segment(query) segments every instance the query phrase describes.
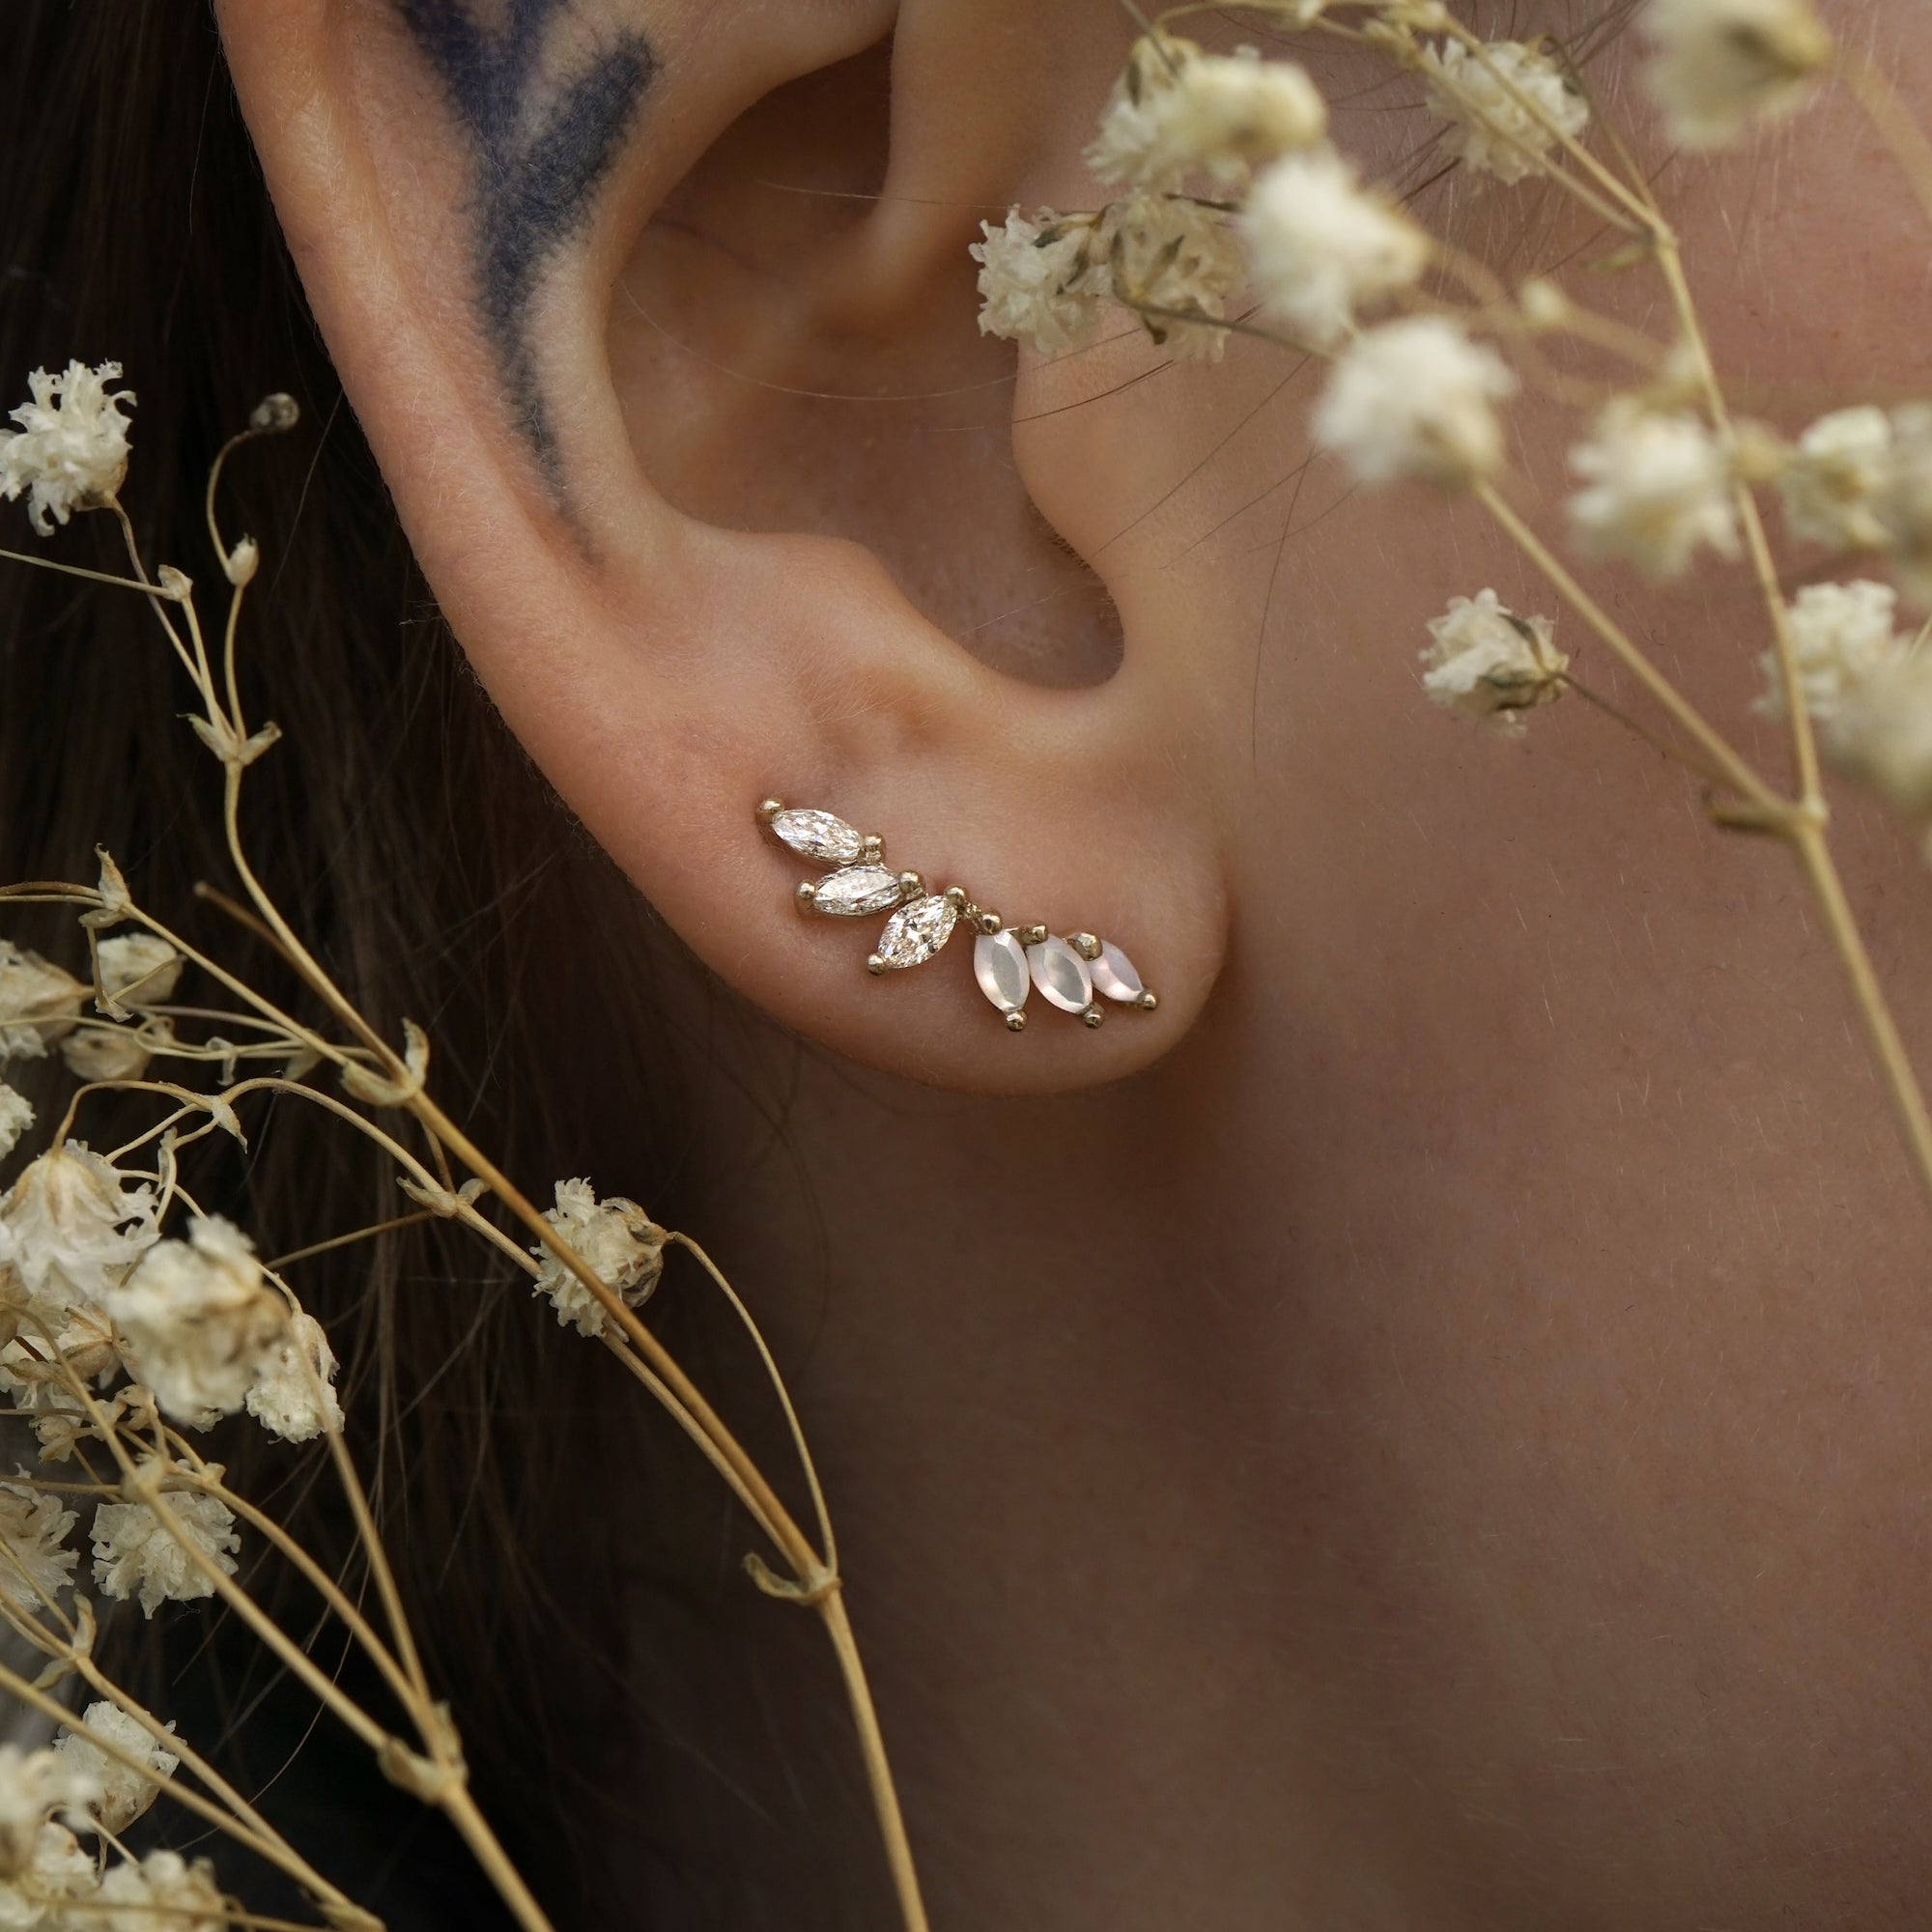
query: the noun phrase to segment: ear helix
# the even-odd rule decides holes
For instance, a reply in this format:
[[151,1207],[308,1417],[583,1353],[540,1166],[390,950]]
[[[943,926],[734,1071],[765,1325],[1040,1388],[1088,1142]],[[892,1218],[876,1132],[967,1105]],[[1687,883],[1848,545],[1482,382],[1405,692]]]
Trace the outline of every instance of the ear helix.
[[1026,1029],[1028,994],[1036,988],[1045,1002],[1097,1029],[1107,1014],[1101,998],[1151,1013],[1159,1003],[1123,951],[1091,931],[1056,936],[1040,923],[1008,927],[998,913],[982,907],[957,883],[934,895],[917,870],[894,871],[886,863],[883,838],[865,834],[823,809],[790,807],[773,797],[758,806],[756,816],[778,842],[799,856],[834,867],[821,878],[800,882],[793,896],[799,909],[809,915],[845,920],[890,913],[866,968],[875,976],[921,965],[938,955],[962,922],[974,931],[974,973],[980,988],[1014,1034]]

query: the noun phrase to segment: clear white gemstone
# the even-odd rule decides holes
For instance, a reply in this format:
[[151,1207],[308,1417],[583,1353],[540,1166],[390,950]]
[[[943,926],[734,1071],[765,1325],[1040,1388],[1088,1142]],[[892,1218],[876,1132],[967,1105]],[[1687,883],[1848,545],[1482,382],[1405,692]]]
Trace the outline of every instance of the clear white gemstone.
[[980,935],[975,940],[974,968],[978,982],[988,1000],[1003,1012],[1013,1012],[1024,1007],[1030,988],[1030,971],[1026,952],[1010,930]]
[[1145,990],[1143,981],[1133,964],[1122,951],[1110,943],[1103,941],[1099,956],[1090,964],[1091,978],[1095,988],[1109,999],[1124,1002],[1136,1001]]
[[887,910],[898,904],[904,895],[898,875],[880,866],[857,866],[830,874],[816,882],[811,907],[819,912],[838,916],[860,916]]
[[875,950],[878,957],[890,968],[908,968],[925,962],[944,947],[958,916],[953,905],[942,896],[927,895],[901,907],[887,923]]
[[1049,1002],[1068,1012],[1080,1012],[1093,1003],[1093,986],[1088,965],[1065,939],[1050,935],[1047,939],[1025,949],[1033,982]]
[[803,857],[838,867],[850,866],[861,858],[865,844],[861,834],[848,823],[828,812],[808,809],[789,809],[777,814],[771,822],[771,831],[785,845]]

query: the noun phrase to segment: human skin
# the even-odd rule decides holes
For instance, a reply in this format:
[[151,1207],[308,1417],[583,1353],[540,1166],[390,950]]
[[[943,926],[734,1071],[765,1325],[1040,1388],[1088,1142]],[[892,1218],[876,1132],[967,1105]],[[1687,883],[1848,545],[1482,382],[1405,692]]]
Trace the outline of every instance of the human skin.
[[[906,7],[888,92],[875,9],[566,9],[584,44],[635,28],[661,61],[577,278],[528,310],[559,451],[539,461],[487,378],[501,344],[475,323],[474,154],[387,5],[278,5],[224,11],[241,93],[324,326],[438,591],[497,700],[568,801],[713,970],[783,1026],[717,1028],[696,981],[669,999],[696,1084],[691,1164],[716,1177],[699,1234],[754,1302],[794,1379],[821,1463],[936,1924],[1118,1932],[1915,1925],[1931,1888],[1932,1683],[1924,1662],[1928,1226],[1835,967],[1787,855],[1711,828],[1696,782],[1574,698],[1537,715],[1524,749],[1447,719],[1421,698],[1411,653],[1452,593],[1559,611],[1472,506],[1418,492],[1352,493],[1319,464],[1295,486],[1315,373],[1248,342],[1217,368],[1167,369],[1130,334],[1043,367],[974,334],[968,239],[1009,203],[1091,203],[1078,154],[1129,34],[1103,0]],[[1662,171],[1726,377],[1749,409],[1792,430],[1833,402],[1921,391],[1925,223],[1845,101],[1829,99],[1762,148]],[[795,774],[889,837],[895,861],[957,869],[1110,926],[1170,1000],[1159,1014],[1007,1037],[950,952],[910,986],[867,981],[858,935],[799,922],[750,808]],[[1781,772],[1780,733],[1748,720],[1763,624],[1738,573],[1656,593],[1619,568],[1594,580],[1685,690]],[[1833,799],[1854,896],[1914,1048],[1932,1053],[1916,981],[1932,887],[1911,846],[1850,791]],[[1603,246],[1533,195],[1452,185],[1423,205],[1512,274]],[[1932,115],[1932,23],[1905,0],[1828,10]],[[863,1874],[842,1908],[747,1823],[783,1898],[730,1924],[886,1923]],[[1331,65],[1342,144],[1390,165],[1428,131]],[[864,1862],[863,1814],[747,1765],[733,1774]],[[1529,406],[1516,466],[1556,508],[1565,424]],[[1660,327],[1654,283],[1576,270],[1577,287]],[[460,432],[420,398],[438,375],[477,405]],[[1630,696],[1568,619],[1580,675]],[[1629,116],[1626,44],[1592,71]],[[620,607],[644,637],[593,655]]]

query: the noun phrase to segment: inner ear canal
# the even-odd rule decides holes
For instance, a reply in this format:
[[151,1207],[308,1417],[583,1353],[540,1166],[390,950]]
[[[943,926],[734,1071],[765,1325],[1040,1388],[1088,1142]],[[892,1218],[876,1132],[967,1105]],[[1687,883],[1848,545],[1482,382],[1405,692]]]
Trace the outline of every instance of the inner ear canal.
[[923,213],[955,233],[954,244],[924,251],[935,267],[873,303],[853,283],[867,272],[865,225],[887,176],[891,43],[779,88],[740,117],[688,174],[641,234],[617,283],[610,327],[610,361],[632,444],[654,486],[680,512],[721,527],[849,538],[874,554],[919,611],[991,668],[1037,685],[1066,688],[1105,682],[1122,653],[1119,612],[1099,577],[1033,505],[1012,458],[1014,349],[977,332],[976,269],[966,252],[982,219],[1001,220],[1004,207],[933,204]]

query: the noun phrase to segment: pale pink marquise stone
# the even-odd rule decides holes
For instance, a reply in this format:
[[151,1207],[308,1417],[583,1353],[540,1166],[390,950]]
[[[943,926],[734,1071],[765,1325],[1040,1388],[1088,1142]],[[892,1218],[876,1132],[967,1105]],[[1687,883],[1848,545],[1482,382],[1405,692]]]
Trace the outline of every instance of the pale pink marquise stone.
[[1103,940],[1098,957],[1090,964],[1091,980],[1101,994],[1114,1001],[1128,1002],[1139,1000],[1145,989],[1141,978],[1132,963],[1122,952],[1112,944]]
[[1047,1001],[1068,1012],[1079,1013],[1092,1004],[1093,987],[1088,965],[1064,938],[1053,936],[1025,949],[1033,982]]
[[980,934],[975,940],[974,968],[977,980],[987,1000],[1003,1012],[1010,1013],[1023,1009],[1030,989],[1030,972],[1025,951],[1011,931],[1004,930],[993,934]]
[[902,906],[886,923],[876,949],[877,957],[889,968],[900,969],[915,966],[931,958],[945,946],[958,915],[953,904],[942,896],[928,895]]
[[778,813],[771,821],[771,831],[782,843],[803,857],[842,867],[860,860],[864,850],[864,838],[855,828],[830,812],[810,809],[788,809]]

